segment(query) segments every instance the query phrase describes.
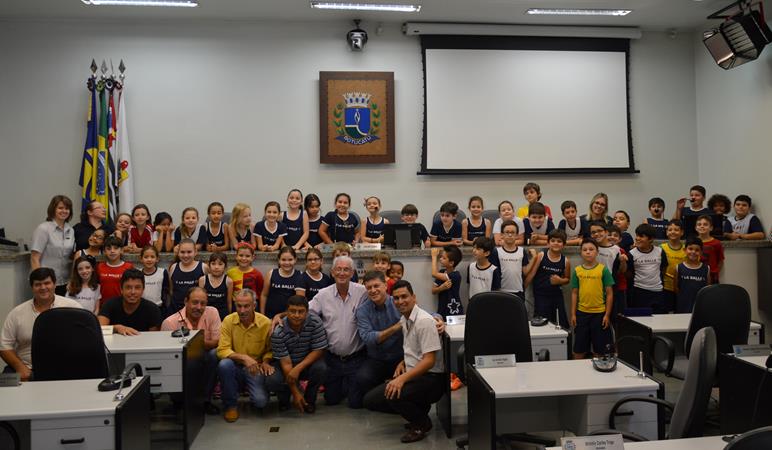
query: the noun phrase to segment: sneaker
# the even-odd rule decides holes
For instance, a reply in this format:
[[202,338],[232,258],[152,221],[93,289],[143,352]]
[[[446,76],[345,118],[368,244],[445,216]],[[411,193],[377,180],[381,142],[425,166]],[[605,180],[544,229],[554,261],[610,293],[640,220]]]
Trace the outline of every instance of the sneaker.
[[224,418],[227,422],[232,423],[238,420],[239,416],[239,414],[238,409],[234,407],[234,408],[227,408],[224,414]]
[[221,397],[222,391],[220,383],[218,382],[215,386],[212,393],[212,398],[215,399],[220,399]]
[[453,391],[457,390],[464,386],[464,383],[459,379],[455,373],[451,373],[450,388]]
[[312,414],[314,414],[316,410],[315,404],[313,403],[307,403],[305,407],[304,408],[305,413]]

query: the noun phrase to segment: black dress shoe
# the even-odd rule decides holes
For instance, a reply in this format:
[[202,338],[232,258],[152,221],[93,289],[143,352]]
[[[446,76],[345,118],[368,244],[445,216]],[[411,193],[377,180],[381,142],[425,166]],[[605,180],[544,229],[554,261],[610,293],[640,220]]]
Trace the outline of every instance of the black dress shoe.
[[426,437],[426,432],[419,428],[413,428],[403,435],[401,439],[401,443],[410,443],[420,441]]
[[220,408],[210,402],[205,402],[204,405],[204,409],[206,414],[209,415],[219,415],[221,411]]

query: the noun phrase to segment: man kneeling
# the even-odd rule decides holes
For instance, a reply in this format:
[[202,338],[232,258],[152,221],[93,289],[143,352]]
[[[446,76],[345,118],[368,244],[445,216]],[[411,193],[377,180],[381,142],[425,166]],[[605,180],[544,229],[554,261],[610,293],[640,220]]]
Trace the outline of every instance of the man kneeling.
[[[288,407],[291,394],[293,405],[301,412],[314,413],[316,400],[320,384],[323,382],[327,368],[324,358],[324,352],[328,345],[326,332],[321,319],[315,313],[309,313],[309,305],[305,297],[296,295],[289,298],[286,315],[274,330],[271,339],[274,363],[284,376],[284,384],[276,386],[268,386],[269,390],[277,392],[281,407]],[[298,380],[308,380],[305,392],[301,392]]]
[[438,401],[443,393],[443,367],[441,351],[441,342],[437,332],[435,320],[431,315],[416,305],[416,299],[411,284],[405,280],[400,280],[393,285],[392,295],[396,306],[402,316],[400,320],[402,326],[404,359],[396,369],[393,379],[369,391],[364,398],[364,406],[368,409],[387,412],[398,412],[407,422],[408,432],[400,439],[404,443],[415,442],[424,438],[433,425],[428,414],[432,404]]

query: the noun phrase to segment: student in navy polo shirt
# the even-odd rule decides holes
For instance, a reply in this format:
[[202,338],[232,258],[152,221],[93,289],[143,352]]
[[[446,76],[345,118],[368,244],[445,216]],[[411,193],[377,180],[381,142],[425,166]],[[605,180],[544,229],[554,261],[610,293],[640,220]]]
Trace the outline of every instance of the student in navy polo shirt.
[[336,242],[354,243],[357,239],[357,235],[360,225],[359,218],[349,211],[351,200],[349,195],[345,193],[338,193],[335,198],[335,211],[331,211],[326,214],[322,220],[318,233],[324,243],[330,244]]
[[443,247],[449,244],[460,246],[463,244],[462,235],[462,225],[456,219],[459,207],[456,203],[448,201],[442,204],[440,208],[439,221],[434,222],[429,234],[432,247]]

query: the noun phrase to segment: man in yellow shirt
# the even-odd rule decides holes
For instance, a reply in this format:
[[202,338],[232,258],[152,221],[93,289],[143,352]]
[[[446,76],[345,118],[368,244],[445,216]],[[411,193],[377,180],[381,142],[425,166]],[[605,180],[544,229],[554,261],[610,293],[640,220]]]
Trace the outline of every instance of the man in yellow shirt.
[[[245,384],[251,400],[256,408],[262,409],[268,401],[268,395],[265,385],[272,383],[281,383],[281,372],[275,370],[271,363],[270,339],[271,321],[265,316],[256,312],[256,293],[250,289],[242,289],[234,297],[236,312],[225,317],[222,323],[220,339],[217,349],[217,355],[219,359],[218,372],[222,388],[222,401],[225,408],[224,417],[227,422],[235,422],[239,417],[237,402],[240,389]],[[278,381],[271,378],[277,377]]]

